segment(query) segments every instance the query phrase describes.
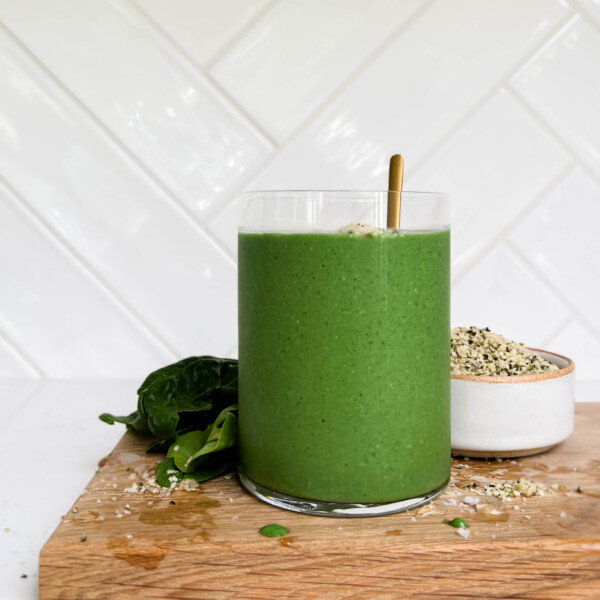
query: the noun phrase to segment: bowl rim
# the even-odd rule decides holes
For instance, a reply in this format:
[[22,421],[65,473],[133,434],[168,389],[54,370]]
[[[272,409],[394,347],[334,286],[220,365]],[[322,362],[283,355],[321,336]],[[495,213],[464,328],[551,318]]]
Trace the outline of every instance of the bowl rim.
[[504,384],[517,383],[524,383],[548,380],[565,376],[574,371],[575,367],[574,361],[569,357],[545,350],[533,348],[527,348],[534,352],[547,354],[567,361],[567,366],[554,371],[539,373],[528,375],[500,376],[451,374],[451,379],[486,383],[500,383]]

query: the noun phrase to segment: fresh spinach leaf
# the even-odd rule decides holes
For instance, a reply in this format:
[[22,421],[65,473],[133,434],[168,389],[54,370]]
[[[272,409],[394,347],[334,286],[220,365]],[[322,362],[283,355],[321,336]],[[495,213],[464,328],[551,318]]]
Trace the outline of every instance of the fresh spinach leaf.
[[451,526],[455,528],[468,528],[469,526],[465,520],[459,517],[457,517],[451,520],[445,519],[443,520],[443,524],[446,524]]
[[150,442],[146,450],[146,453],[166,453],[170,445],[170,440],[154,440],[156,441]]
[[237,422],[236,418],[238,385],[238,365],[236,360],[203,356],[188,358],[154,371],[144,381],[138,391],[138,405],[136,411],[127,416],[116,416],[106,413],[99,416],[101,420],[111,425],[117,422],[125,424],[128,428],[155,438],[148,447],[147,452],[164,451],[168,449],[167,458],[158,465],[156,474],[157,482],[164,487],[170,487],[173,476],[178,483],[184,478],[191,478],[199,482],[209,479],[226,471],[234,465],[236,460]]
[[235,450],[232,450],[219,453],[211,456],[210,460],[200,468],[190,473],[182,473],[176,466],[174,461],[171,457],[164,460],[158,465],[156,472],[156,477],[157,483],[163,487],[171,488],[171,478],[176,477],[176,483],[180,483],[184,479],[192,479],[199,483],[209,480],[229,470],[235,463],[236,458],[235,454]]
[[211,455],[209,459],[198,469],[190,473],[184,474],[183,479],[192,479],[200,483],[226,472],[235,465],[236,459],[236,451],[234,449],[230,451],[226,451]]
[[112,425],[116,422],[125,424],[129,428],[133,429],[143,434],[148,434],[150,431],[145,420],[141,418],[139,412],[136,411],[126,416],[115,416],[108,413],[104,413],[99,416],[100,420],[108,424]]
[[237,419],[233,413],[237,408],[236,404],[223,409],[211,427],[201,430],[189,432],[177,438],[168,450],[168,456],[173,458],[176,466],[185,473],[196,471],[206,460],[207,455],[233,447],[236,443],[237,435]]
[[156,480],[159,485],[169,488],[171,485],[171,478],[176,476],[176,482],[179,483],[183,478],[183,473],[177,469],[172,458],[167,458],[158,464],[156,471]]
[[222,359],[209,356],[187,358],[153,372],[144,381],[138,391],[138,404],[137,411],[127,416],[115,416],[105,412],[100,418],[105,422],[111,424],[115,422],[123,423],[129,428],[144,434],[151,434],[159,440],[174,440],[179,433],[205,427],[212,423],[222,410],[237,400],[237,361],[230,359]]
[[268,537],[280,537],[285,535],[289,533],[289,530],[285,527],[278,524],[269,524],[259,529],[259,534]]
[[182,471],[188,472],[193,469],[186,469],[186,463],[198,450],[204,446],[210,432],[210,426],[203,430],[199,430],[188,432],[177,438],[171,445],[167,453],[167,457],[173,458],[176,467]]

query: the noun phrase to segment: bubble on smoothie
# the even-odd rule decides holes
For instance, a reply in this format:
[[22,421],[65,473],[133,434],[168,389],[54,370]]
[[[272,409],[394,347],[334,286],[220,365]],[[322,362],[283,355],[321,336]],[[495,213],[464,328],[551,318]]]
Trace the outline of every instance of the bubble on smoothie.
[[351,223],[343,227],[338,231],[341,233],[347,233],[353,235],[363,236],[371,234],[380,234],[384,231],[382,228],[378,228],[368,224],[362,224],[357,222],[355,223]]

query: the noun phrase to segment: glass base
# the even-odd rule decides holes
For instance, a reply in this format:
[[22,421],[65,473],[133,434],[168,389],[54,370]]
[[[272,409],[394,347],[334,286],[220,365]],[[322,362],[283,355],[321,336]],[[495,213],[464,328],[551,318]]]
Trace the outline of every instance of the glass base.
[[419,507],[430,502],[440,495],[447,485],[448,481],[438,488],[430,492],[411,498],[398,501],[379,503],[368,503],[362,504],[329,502],[317,500],[309,500],[280,493],[269,489],[252,481],[238,466],[238,473],[241,483],[252,495],[269,504],[290,511],[319,516],[336,517],[365,517],[385,515],[405,511]]

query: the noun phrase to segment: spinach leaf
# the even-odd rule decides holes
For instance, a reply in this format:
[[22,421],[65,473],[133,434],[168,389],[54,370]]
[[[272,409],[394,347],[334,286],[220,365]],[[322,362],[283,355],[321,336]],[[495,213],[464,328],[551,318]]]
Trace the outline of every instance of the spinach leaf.
[[173,458],[176,466],[185,473],[196,471],[205,461],[208,455],[233,447],[236,443],[237,435],[237,419],[232,411],[237,410],[237,405],[232,405],[222,410],[212,425],[203,430],[192,431],[177,438],[169,449],[167,456]]
[[183,479],[192,479],[200,483],[210,479],[227,471],[236,464],[236,452],[234,448],[233,450],[222,452],[214,454],[198,469],[190,473],[183,474]]
[[168,458],[159,463],[156,472],[156,477],[157,483],[163,487],[171,488],[171,478],[176,477],[176,483],[180,483],[184,479],[192,479],[199,483],[209,480],[229,470],[235,463],[235,450],[231,450],[213,455],[209,461],[199,469],[189,473],[182,473],[175,464],[173,458]]
[[468,528],[469,526],[465,520],[459,517],[457,517],[451,520],[445,519],[443,520],[443,524],[446,524],[451,526],[455,528]]
[[163,487],[169,488],[171,485],[171,478],[176,476],[176,483],[180,482],[183,478],[183,474],[175,466],[173,459],[167,458],[157,465],[156,476],[157,483]]
[[150,442],[146,450],[146,453],[166,453],[170,445],[170,440],[156,440],[151,442]]
[[153,372],[144,381],[138,391],[138,404],[137,411],[127,416],[116,416],[105,413],[99,417],[105,422],[111,424],[115,422],[123,423],[129,428],[144,434],[150,434],[159,440],[174,440],[178,434],[207,426],[212,423],[222,410],[237,400],[237,361],[209,356],[187,358]]
[[236,360],[202,356],[188,358],[154,371],[144,381],[138,391],[138,405],[136,411],[127,416],[116,416],[106,413],[99,416],[102,421],[112,425],[116,422],[125,424],[127,428],[155,438],[148,447],[147,452],[165,451],[168,447],[167,458],[158,465],[156,473],[157,482],[164,487],[171,487],[171,479],[179,483],[185,478],[191,478],[199,482],[207,480],[228,470],[236,463],[237,419],[234,413],[237,409],[238,377],[238,365]]
[[177,468],[187,473],[193,469],[186,469],[187,462],[198,450],[204,446],[210,432],[210,426],[204,430],[198,430],[189,432],[177,437],[175,441],[171,444],[167,453],[167,457],[172,458]]
[[270,524],[261,528],[258,532],[262,535],[266,537],[280,537],[285,535],[289,533],[289,530],[285,527],[278,524]]
[[100,420],[108,424],[112,425],[116,422],[127,424],[127,427],[135,430],[141,433],[146,434],[150,433],[147,423],[141,418],[138,411],[136,411],[126,416],[115,416],[108,413],[104,413],[99,416]]

